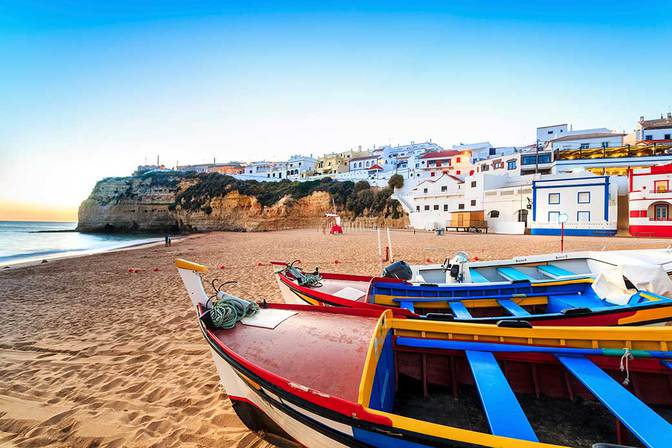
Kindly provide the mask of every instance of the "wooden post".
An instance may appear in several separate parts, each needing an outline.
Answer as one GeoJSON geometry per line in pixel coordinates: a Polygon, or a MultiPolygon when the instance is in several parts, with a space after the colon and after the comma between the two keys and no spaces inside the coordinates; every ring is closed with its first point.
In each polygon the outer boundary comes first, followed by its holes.
{"type": "Polygon", "coordinates": [[[387,235],[389,252],[388,255],[389,260],[387,261],[394,261],[394,257],[393,256],[391,239],[390,230],[388,226],[387,231],[387,235]]]}

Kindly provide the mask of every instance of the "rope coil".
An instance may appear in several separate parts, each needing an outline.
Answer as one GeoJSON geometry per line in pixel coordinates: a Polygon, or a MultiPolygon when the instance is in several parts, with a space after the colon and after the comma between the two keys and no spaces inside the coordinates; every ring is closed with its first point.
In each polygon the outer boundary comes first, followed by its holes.
{"type": "Polygon", "coordinates": [[[231,329],[241,320],[254,314],[259,310],[259,306],[255,303],[237,297],[219,290],[217,294],[217,300],[210,310],[210,316],[214,326],[224,329],[231,329]]]}
{"type": "Polygon", "coordinates": [[[295,278],[299,286],[318,287],[322,287],[322,278],[317,269],[317,267],[313,273],[307,273],[303,272],[300,268],[293,266],[299,260],[295,260],[295,261],[286,265],[285,271],[295,278]]]}

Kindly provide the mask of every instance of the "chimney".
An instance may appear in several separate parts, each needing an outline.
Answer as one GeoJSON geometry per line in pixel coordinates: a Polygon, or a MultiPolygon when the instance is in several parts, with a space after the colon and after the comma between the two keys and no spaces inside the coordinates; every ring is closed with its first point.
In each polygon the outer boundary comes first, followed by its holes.
{"type": "Polygon", "coordinates": [[[668,112],[667,114],[667,118],[668,120],[672,119],[672,112],[668,112]]]}
{"type": "Polygon", "coordinates": [[[644,116],[640,116],[640,121],[639,119],[640,123],[644,121],[644,116]]]}

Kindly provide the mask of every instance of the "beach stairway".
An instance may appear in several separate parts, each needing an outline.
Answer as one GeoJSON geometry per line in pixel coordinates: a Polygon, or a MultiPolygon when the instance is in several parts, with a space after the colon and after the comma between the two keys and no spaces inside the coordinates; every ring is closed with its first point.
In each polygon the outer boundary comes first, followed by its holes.
{"type": "Polygon", "coordinates": [[[481,402],[482,406],[492,434],[537,442],[538,438],[499,365],[493,352],[532,352],[539,351],[553,354],[558,361],[620,422],[647,447],[654,448],[667,447],[672,439],[672,425],[650,408],[621,384],[587,358],[581,354],[570,353],[573,349],[546,347],[528,348],[470,341],[442,340],[400,336],[396,338],[396,345],[417,348],[447,350],[464,350],[481,402]]]}

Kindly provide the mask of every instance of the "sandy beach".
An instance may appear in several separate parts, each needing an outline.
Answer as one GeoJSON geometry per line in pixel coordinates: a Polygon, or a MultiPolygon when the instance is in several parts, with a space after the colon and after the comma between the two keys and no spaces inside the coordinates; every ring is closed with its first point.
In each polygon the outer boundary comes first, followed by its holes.
{"type": "MultiPolygon", "coordinates": [[[[197,327],[188,298],[174,267],[174,258],[184,258],[207,265],[211,269],[204,279],[236,280],[229,290],[243,298],[281,300],[267,261],[301,259],[305,268],[319,266],[322,270],[368,274],[380,271],[375,232],[357,232],[339,236],[325,235],[313,229],[260,233],[211,233],[192,237],[170,247],[154,246],[68,259],[0,271],[0,415],[0,446],[208,447],[213,446],[254,447],[267,445],[248,432],[233,413],[197,327]],[[129,273],[129,268],[141,269],[139,273],[129,273]]],[[[392,233],[394,257],[416,263],[439,262],[461,249],[481,260],[559,251],[559,238],[453,233],[442,235],[396,231],[392,233]]],[[[663,248],[670,245],[670,240],[567,237],[565,250],[663,248]]]]}

